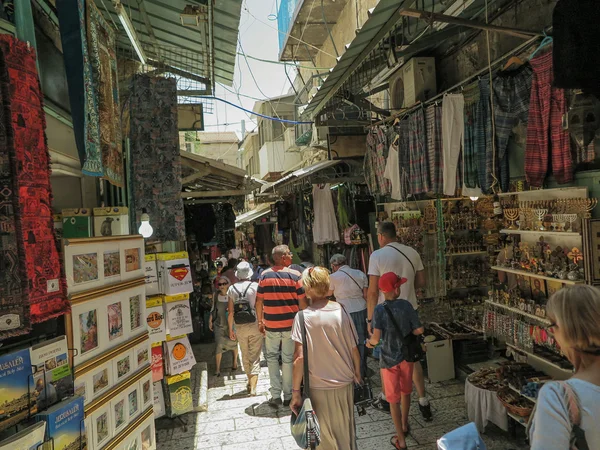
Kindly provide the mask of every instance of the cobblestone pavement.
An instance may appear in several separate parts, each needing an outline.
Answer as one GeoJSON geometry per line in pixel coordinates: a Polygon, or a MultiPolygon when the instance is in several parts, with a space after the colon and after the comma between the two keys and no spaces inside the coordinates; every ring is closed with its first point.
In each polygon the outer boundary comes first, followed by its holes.
{"type": "MultiPolygon", "coordinates": [[[[269,384],[267,367],[262,368],[258,386],[258,397],[245,396],[246,377],[241,370],[231,373],[232,359],[230,352],[223,357],[221,377],[214,377],[214,358],[212,354],[214,345],[204,344],[195,346],[196,360],[208,362],[209,377],[208,412],[186,414],[187,430],[172,427],[177,423],[164,419],[157,420],[157,450],[193,450],[197,449],[216,450],[294,450],[298,448],[290,434],[289,419],[290,413],[288,408],[274,409],[267,405],[269,384]]],[[[464,402],[464,384],[457,380],[426,385],[434,417],[432,422],[423,421],[416,402],[416,393],[414,393],[410,420],[411,432],[406,441],[410,450],[436,450],[436,440],[444,434],[468,422],[464,402]]],[[[390,415],[368,407],[366,416],[357,417],[356,424],[359,450],[375,450],[392,449],[390,439],[395,433],[390,415]]],[[[507,434],[491,426],[483,437],[489,450],[527,449],[522,440],[511,440],[507,434]]],[[[372,380],[375,392],[379,392],[380,380],[377,374],[372,380]]],[[[378,365],[375,360],[369,359],[369,367],[376,370],[378,365]]],[[[522,427],[518,426],[517,433],[523,435],[522,427]]]]}

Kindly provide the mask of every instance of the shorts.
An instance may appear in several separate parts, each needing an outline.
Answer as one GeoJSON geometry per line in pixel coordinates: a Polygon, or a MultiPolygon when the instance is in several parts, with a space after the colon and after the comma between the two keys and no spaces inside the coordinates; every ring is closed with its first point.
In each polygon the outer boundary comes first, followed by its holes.
{"type": "Polygon", "coordinates": [[[382,381],[384,384],[386,399],[389,403],[401,403],[401,395],[410,395],[412,392],[412,379],[414,363],[412,362],[403,361],[392,368],[383,368],[381,371],[382,377],[382,381]]]}

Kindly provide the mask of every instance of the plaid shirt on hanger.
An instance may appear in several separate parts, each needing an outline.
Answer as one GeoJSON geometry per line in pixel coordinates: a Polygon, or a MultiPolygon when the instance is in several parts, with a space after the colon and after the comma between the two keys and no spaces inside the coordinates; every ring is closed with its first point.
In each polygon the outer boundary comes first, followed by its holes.
{"type": "Polygon", "coordinates": [[[412,195],[429,192],[429,169],[427,153],[427,140],[425,119],[424,110],[420,107],[415,113],[410,116],[408,121],[409,125],[409,148],[410,152],[409,173],[412,195]]]}
{"type": "Polygon", "coordinates": [[[427,108],[426,113],[427,147],[427,153],[429,180],[429,190],[435,194],[443,194],[443,150],[442,127],[442,109],[435,104],[427,108]]]}

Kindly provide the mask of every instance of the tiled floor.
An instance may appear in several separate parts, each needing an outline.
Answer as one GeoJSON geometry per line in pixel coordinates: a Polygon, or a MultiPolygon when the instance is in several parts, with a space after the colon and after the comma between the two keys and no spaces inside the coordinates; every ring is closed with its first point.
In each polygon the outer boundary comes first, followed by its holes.
{"type": "MultiPolygon", "coordinates": [[[[212,354],[213,345],[197,345],[195,349],[197,361],[208,361],[209,373],[208,412],[185,415],[188,426],[186,431],[180,428],[172,428],[176,423],[163,418],[157,421],[157,434],[158,450],[193,450],[197,449],[218,450],[294,450],[298,448],[289,433],[289,408],[273,409],[267,405],[269,383],[267,368],[263,368],[259,381],[258,390],[259,396],[247,398],[243,393],[246,383],[246,376],[240,372],[231,373],[229,369],[222,370],[220,379],[214,377],[214,358],[212,354]]],[[[468,422],[464,402],[464,384],[457,380],[428,385],[427,389],[434,417],[432,422],[423,421],[416,404],[414,394],[410,420],[411,434],[406,440],[410,450],[436,450],[436,440],[444,434],[468,422]]],[[[356,424],[359,450],[375,450],[392,449],[390,438],[395,434],[393,424],[389,414],[370,408],[365,416],[357,417],[356,424]]],[[[491,426],[483,437],[489,450],[528,449],[522,439],[513,440],[505,433],[491,426]]],[[[224,355],[222,368],[231,368],[231,354],[224,355]]],[[[374,391],[379,391],[380,381],[378,376],[373,376],[374,391]]],[[[369,367],[377,370],[377,362],[369,359],[369,367]]],[[[521,437],[524,431],[518,426],[517,432],[521,437]]]]}

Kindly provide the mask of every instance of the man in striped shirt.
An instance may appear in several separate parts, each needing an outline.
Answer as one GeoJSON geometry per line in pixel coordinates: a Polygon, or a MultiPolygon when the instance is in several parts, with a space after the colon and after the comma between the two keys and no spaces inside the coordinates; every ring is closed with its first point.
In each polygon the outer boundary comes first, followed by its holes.
{"type": "Polygon", "coordinates": [[[292,262],[292,253],[287,245],[275,246],[272,252],[274,267],[263,271],[259,279],[259,284],[256,301],[256,310],[259,323],[259,330],[266,335],[266,356],[271,386],[270,390],[271,396],[269,405],[276,407],[289,405],[292,395],[292,382],[293,356],[295,344],[291,337],[291,330],[295,316],[300,309],[304,309],[307,305],[304,291],[301,281],[301,273],[288,267],[292,262]],[[281,372],[279,365],[279,356],[282,360],[281,372]],[[283,391],[283,404],[281,397],[283,391]]]}

